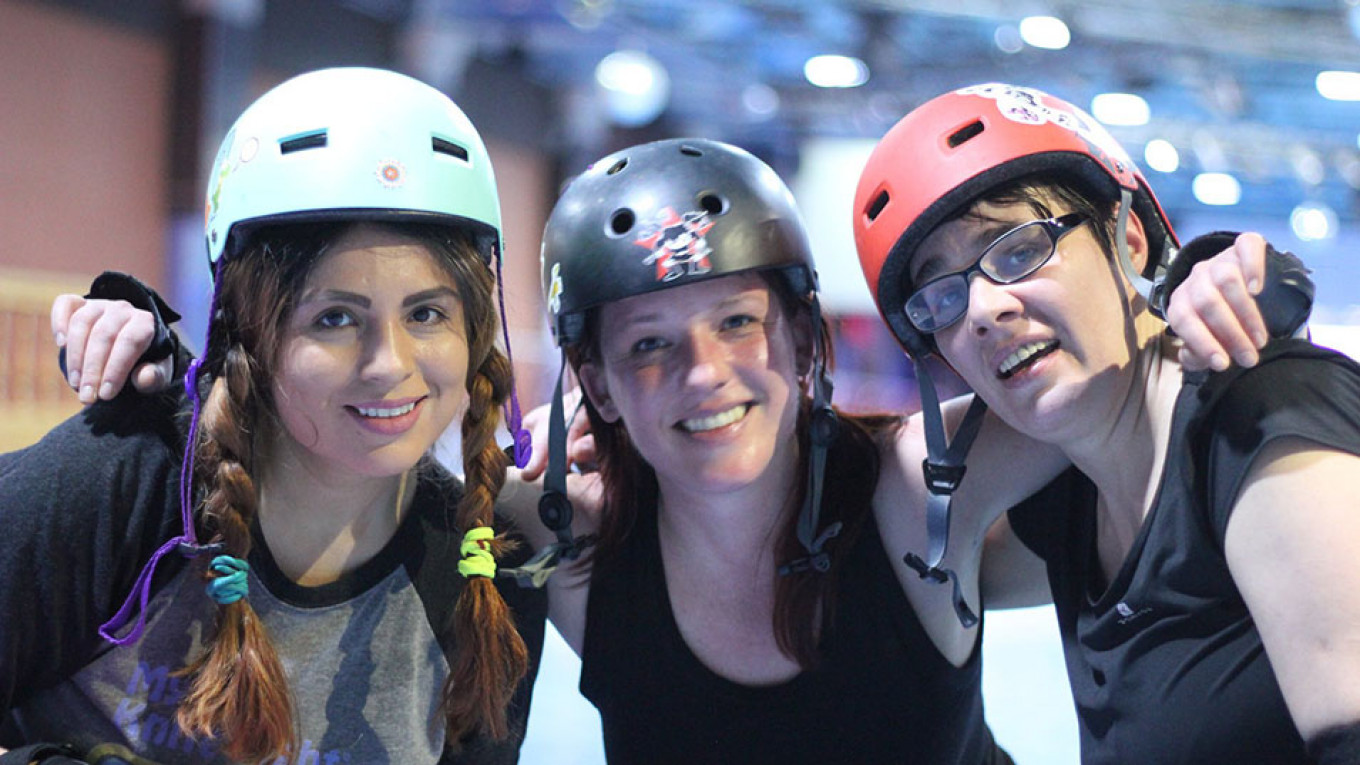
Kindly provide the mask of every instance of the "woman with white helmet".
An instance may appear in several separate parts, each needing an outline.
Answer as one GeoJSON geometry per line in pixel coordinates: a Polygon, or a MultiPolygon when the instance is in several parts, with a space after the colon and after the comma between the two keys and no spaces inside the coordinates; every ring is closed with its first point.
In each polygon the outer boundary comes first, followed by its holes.
{"type": "MultiPolygon", "coordinates": [[[[1158,318],[1165,306],[1162,269],[1175,251],[1175,235],[1143,176],[1099,124],[1071,104],[1033,89],[988,84],[947,93],[908,113],[878,144],[861,176],[854,207],[856,239],[866,278],[887,324],[917,362],[938,353],[1010,427],[1058,451],[1075,466],[1010,514],[993,541],[1006,556],[985,555],[987,597],[1006,601],[1025,587],[1023,558],[1042,557],[1058,616],[1086,763],[1355,762],[1360,750],[1360,672],[1359,517],[1352,487],[1360,462],[1360,366],[1342,356],[1291,338],[1266,345],[1256,366],[1190,373],[1177,359],[1179,348],[1158,318]]],[[[1306,314],[1311,292],[1296,265],[1281,257],[1282,274],[1267,301],[1283,308],[1278,335],[1306,314]]],[[[1183,274],[1200,256],[1233,244],[1232,234],[1192,241],[1170,265],[1183,274]]],[[[960,469],[966,447],[943,458],[934,449],[930,459],[960,469]]],[[[962,485],[996,478],[979,462],[962,485]]],[[[938,411],[927,408],[934,440],[945,443],[938,411]]]]}
{"type": "MultiPolygon", "coordinates": [[[[26,762],[54,755],[97,758],[112,748],[154,762],[515,762],[522,733],[547,610],[543,593],[495,580],[497,561],[511,546],[491,513],[507,459],[494,438],[503,404],[512,397],[511,364],[497,348],[495,273],[500,253],[500,215],[495,183],[482,140],[462,112],[440,92],[402,75],[369,68],[306,73],[271,90],[244,111],[220,147],[207,194],[207,246],[215,283],[205,350],[174,394],[104,401],[61,425],[32,447],[0,456],[0,522],[8,537],[0,565],[0,695],[12,757],[26,762]],[[465,480],[461,484],[428,456],[438,436],[461,415],[465,480]]],[[[111,274],[100,281],[115,295],[126,291],[111,274]]]]}

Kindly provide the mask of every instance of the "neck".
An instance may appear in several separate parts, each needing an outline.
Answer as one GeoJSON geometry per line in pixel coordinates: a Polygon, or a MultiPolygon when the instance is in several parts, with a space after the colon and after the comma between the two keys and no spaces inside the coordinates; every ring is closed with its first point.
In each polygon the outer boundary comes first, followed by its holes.
{"type": "Polygon", "coordinates": [[[409,479],[410,472],[395,476],[376,478],[327,471],[323,476],[303,463],[279,454],[266,461],[265,475],[259,484],[259,523],[274,559],[284,573],[301,584],[314,586],[330,582],[372,558],[393,536],[410,505],[416,482],[409,479]]]}
{"type": "Polygon", "coordinates": [[[1166,452],[1175,403],[1181,386],[1181,367],[1175,359],[1175,346],[1159,332],[1140,345],[1131,363],[1123,397],[1113,417],[1107,420],[1091,419],[1092,426],[1084,435],[1061,446],[1070,460],[1095,483],[1099,491],[1101,524],[1122,541],[1132,542],[1155,497],[1166,452]]]}

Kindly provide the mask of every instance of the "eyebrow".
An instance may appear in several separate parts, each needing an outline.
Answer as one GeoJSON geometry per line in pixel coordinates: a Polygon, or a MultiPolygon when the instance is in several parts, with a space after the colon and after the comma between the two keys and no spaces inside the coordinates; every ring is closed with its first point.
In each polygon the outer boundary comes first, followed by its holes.
{"type": "MultiPolygon", "coordinates": [[[[303,296],[300,302],[304,304],[314,302],[335,302],[351,304],[366,309],[371,307],[372,301],[367,296],[349,291],[330,289],[324,289],[303,296]]],[[[402,307],[408,307],[443,297],[448,297],[458,300],[459,296],[455,290],[447,286],[440,286],[408,295],[402,302],[402,307]]]]}

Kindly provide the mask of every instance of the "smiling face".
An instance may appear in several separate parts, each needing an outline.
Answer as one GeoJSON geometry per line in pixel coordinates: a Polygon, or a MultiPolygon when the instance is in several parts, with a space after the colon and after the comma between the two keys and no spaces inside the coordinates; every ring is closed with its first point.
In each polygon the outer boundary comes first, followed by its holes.
{"type": "Polygon", "coordinates": [[[311,270],[282,331],[271,390],[283,431],[275,435],[273,454],[294,457],[319,475],[342,473],[376,477],[397,475],[413,467],[454,419],[465,401],[468,350],[462,301],[455,281],[424,245],[385,228],[359,225],[338,238],[311,270]]]}
{"type": "Polygon", "coordinates": [[[748,272],[640,295],[605,305],[599,315],[598,358],[580,366],[581,381],[602,416],[610,422],[622,421],[638,451],[654,469],[662,485],[675,484],[718,492],[746,487],[763,478],[773,481],[796,460],[796,450],[779,447],[794,444],[800,389],[798,384],[799,348],[808,348],[807,332],[795,327],[776,294],[761,276],[748,272]]]}
{"type": "MultiPolygon", "coordinates": [[[[941,354],[992,409],[1013,427],[1041,440],[1055,441],[1114,408],[1128,389],[1127,373],[1138,343],[1132,325],[1130,291],[1087,223],[1062,237],[1051,259],[1030,276],[1009,285],[999,285],[978,274],[969,281],[967,312],[959,321],[934,335],[941,354]]],[[[1014,227],[1041,217],[1031,204],[1020,202],[994,203],[983,201],[975,205],[968,214],[942,224],[923,240],[911,265],[912,284],[969,267],[987,245],[1014,227]]],[[[1130,220],[1128,235],[1131,253],[1139,263],[1146,257],[1146,244],[1136,218],[1130,220]]],[[[1039,201],[1053,216],[1071,212],[1053,199],[1039,201]]]]}

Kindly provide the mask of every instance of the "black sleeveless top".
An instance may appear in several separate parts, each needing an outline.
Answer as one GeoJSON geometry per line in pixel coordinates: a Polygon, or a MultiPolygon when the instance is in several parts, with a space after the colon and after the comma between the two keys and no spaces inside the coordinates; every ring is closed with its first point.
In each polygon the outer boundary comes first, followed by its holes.
{"type": "Polygon", "coordinates": [[[933,765],[1010,763],[1009,758],[995,744],[983,718],[980,648],[958,669],[937,651],[918,621],[890,566],[871,513],[844,558],[833,625],[822,638],[822,660],[819,666],[773,686],[745,686],[723,678],[704,666],[686,645],[672,614],[659,547],[655,496],[639,511],[637,522],[620,553],[595,564],[591,579],[580,689],[601,713],[606,754],[610,763],[777,763],[781,765],[843,763],[919,763],[933,765]]]}
{"type": "MultiPolygon", "coordinates": [[[[1253,619],[1233,579],[1223,551],[1226,529],[1240,488],[1257,454],[1274,438],[1299,437],[1330,448],[1360,454],[1360,366],[1342,356],[1292,339],[1268,345],[1257,368],[1187,376],[1175,408],[1170,444],[1156,500],[1117,575],[1107,583],[1100,566],[1097,547],[1096,487],[1074,467],[1008,514],[1018,537],[1047,563],[1080,729],[1082,762],[1091,765],[1134,763],[1299,763],[1310,762],[1290,716],[1253,619]]],[[[1278,511],[1284,513],[1308,512],[1306,496],[1278,511]]]]}

